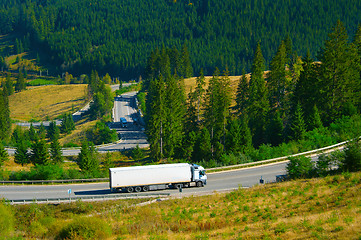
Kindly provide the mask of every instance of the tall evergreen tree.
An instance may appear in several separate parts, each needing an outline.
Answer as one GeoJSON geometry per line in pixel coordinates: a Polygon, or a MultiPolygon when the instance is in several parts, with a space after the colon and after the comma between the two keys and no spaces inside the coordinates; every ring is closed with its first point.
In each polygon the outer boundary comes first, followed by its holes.
{"type": "Polygon", "coordinates": [[[209,161],[212,157],[212,153],[211,136],[207,128],[202,128],[197,135],[196,141],[194,145],[194,150],[192,156],[193,161],[196,162],[200,162],[205,161],[205,162],[209,161]]]}
{"type": "Polygon", "coordinates": [[[8,94],[0,89],[0,140],[3,140],[8,138],[10,134],[11,129],[10,112],[9,105],[9,101],[8,94]]]}
{"type": "Polygon", "coordinates": [[[358,103],[360,91],[359,87],[360,83],[360,62],[356,47],[352,44],[348,44],[348,38],[346,30],[343,24],[338,20],[336,24],[332,29],[332,32],[328,35],[328,39],[325,43],[325,45],[321,50],[319,58],[322,63],[320,67],[322,85],[322,98],[323,102],[322,109],[325,111],[324,116],[329,123],[339,117],[342,111],[342,108],[346,102],[352,103],[353,104],[358,103]]]}
{"type": "Polygon", "coordinates": [[[49,162],[49,151],[48,146],[44,139],[40,139],[32,144],[30,157],[30,161],[35,165],[47,165],[49,162]]]}
{"type": "Polygon", "coordinates": [[[15,90],[16,92],[20,92],[26,89],[26,83],[23,73],[20,71],[18,75],[17,80],[15,86],[15,90]]]}
{"type": "Polygon", "coordinates": [[[265,142],[266,142],[265,136],[265,132],[267,123],[267,115],[269,111],[269,106],[267,89],[265,83],[264,77],[265,61],[262,54],[260,43],[258,43],[255,52],[252,67],[252,71],[250,80],[249,95],[249,108],[248,112],[249,116],[249,123],[251,131],[253,135],[253,145],[258,146],[265,142]]]}
{"type": "Polygon", "coordinates": [[[245,113],[248,106],[249,96],[249,82],[246,76],[245,70],[243,67],[242,74],[242,75],[239,82],[236,95],[236,109],[238,114],[242,114],[245,113]]]}
{"type": "Polygon", "coordinates": [[[312,130],[316,128],[320,128],[324,126],[323,125],[318,109],[316,105],[315,104],[312,110],[311,114],[310,114],[307,122],[308,130],[312,130]]]}
{"type": "Polygon", "coordinates": [[[315,63],[310,56],[309,52],[307,52],[307,56],[303,58],[303,69],[301,72],[299,80],[296,85],[293,95],[292,101],[292,105],[295,106],[299,103],[301,104],[301,107],[304,111],[305,115],[305,119],[310,119],[310,114],[314,105],[321,105],[320,99],[321,93],[320,88],[321,90],[321,83],[318,76],[319,70],[319,65],[315,63]]]}
{"type": "Polygon", "coordinates": [[[174,77],[170,77],[166,82],[165,103],[165,110],[164,135],[164,153],[165,157],[174,157],[175,151],[181,147],[182,140],[184,132],[184,124],[186,109],[186,104],[183,87],[181,82],[174,77]]]}
{"type": "Polygon", "coordinates": [[[6,150],[2,144],[0,142],[0,168],[3,164],[3,163],[9,160],[9,156],[6,150]]]}
{"type": "Polygon", "coordinates": [[[67,133],[67,134],[71,133],[71,131],[75,129],[75,124],[73,120],[72,114],[68,113],[66,114],[65,114],[62,120],[61,126],[60,127],[60,131],[63,133],[67,133]]]}
{"type": "Polygon", "coordinates": [[[39,136],[36,131],[32,123],[31,123],[29,128],[28,131],[28,135],[29,139],[31,142],[35,142],[35,141],[39,140],[39,136]]]}
{"type": "Polygon", "coordinates": [[[181,66],[179,75],[185,78],[189,78],[189,77],[193,76],[193,70],[189,54],[188,49],[185,43],[184,42],[181,52],[181,58],[180,63],[181,61],[181,66]]]}
{"type": "Polygon", "coordinates": [[[271,70],[269,74],[268,81],[268,85],[270,100],[270,104],[272,108],[276,108],[283,111],[286,91],[287,85],[286,73],[287,55],[285,43],[282,41],[275,56],[272,60],[270,66],[271,64],[271,70]]]}
{"type": "Polygon", "coordinates": [[[60,134],[60,130],[58,126],[57,126],[55,121],[51,121],[49,124],[49,126],[47,130],[47,136],[50,140],[57,139],[59,138],[60,134]]]}
{"type": "Polygon", "coordinates": [[[94,146],[91,142],[85,141],[83,142],[82,143],[80,153],[78,154],[77,163],[82,171],[86,173],[91,173],[89,174],[96,172],[99,168],[99,163],[96,156],[96,150],[94,146]]]}
{"type": "Polygon", "coordinates": [[[247,114],[243,113],[240,119],[234,119],[229,122],[226,140],[226,148],[228,153],[240,153],[238,152],[244,153],[251,148],[252,144],[252,136],[250,130],[248,126],[247,114]]]}
{"type": "Polygon", "coordinates": [[[290,138],[294,140],[298,140],[303,139],[304,136],[306,132],[306,125],[304,120],[303,113],[301,106],[301,104],[297,104],[293,114],[291,117],[291,121],[290,126],[291,133],[290,138]]]}
{"type": "Polygon", "coordinates": [[[150,154],[152,159],[157,160],[162,159],[164,155],[163,143],[164,133],[164,125],[166,120],[165,99],[165,84],[161,74],[158,79],[151,80],[146,100],[146,111],[147,109],[146,120],[148,141],[150,145],[150,154]]]}
{"type": "Polygon", "coordinates": [[[220,77],[218,68],[217,67],[210,81],[206,94],[206,106],[204,114],[205,125],[209,130],[211,135],[212,143],[212,153],[216,153],[216,155],[220,155],[220,151],[223,151],[225,146],[225,137],[226,131],[227,119],[230,113],[231,96],[230,87],[230,81],[227,70],[222,78],[220,77]],[[216,148],[215,146],[219,146],[216,148]],[[216,151],[218,149],[219,151],[216,151]]]}
{"type": "Polygon", "coordinates": [[[16,144],[15,154],[14,155],[14,159],[15,163],[23,165],[29,163],[30,161],[30,155],[28,152],[28,146],[26,140],[23,138],[19,138],[19,139],[16,144]]]}
{"type": "Polygon", "coordinates": [[[13,82],[10,75],[11,74],[7,74],[4,86],[5,89],[6,87],[6,91],[8,95],[9,96],[15,93],[14,92],[13,82]]]}
{"type": "Polygon", "coordinates": [[[54,136],[51,141],[50,150],[51,158],[53,162],[53,163],[58,164],[62,163],[63,161],[62,151],[61,148],[58,138],[55,136],[54,136]]]}

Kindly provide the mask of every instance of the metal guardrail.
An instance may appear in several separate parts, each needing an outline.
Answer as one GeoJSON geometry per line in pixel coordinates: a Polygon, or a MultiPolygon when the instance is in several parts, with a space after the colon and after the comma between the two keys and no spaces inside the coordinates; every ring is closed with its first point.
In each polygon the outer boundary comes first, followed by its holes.
{"type": "MultiPolygon", "coordinates": [[[[345,141],[340,143],[325,147],[309,151],[281,157],[265,160],[247,163],[235,165],[206,169],[209,173],[228,170],[244,168],[249,167],[285,161],[290,157],[305,156],[327,151],[337,149],[342,147],[350,141],[345,141]]],[[[38,184],[61,183],[73,183],[96,182],[106,182],[110,180],[107,178],[98,178],[94,179],[80,179],[58,180],[49,180],[17,181],[0,181],[0,184],[38,184]]]]}
{"type": "Polygon", "coordinates": [[[85,201],[91,201],[108,200],[127,199],[132,198],[136,198],[145,197],[143,198],[152,197],[162,197],[166,196],[166,197],[170,196],[170,193],[149,193],[145,194],[117,194],[109,195],[89,196],[79,197],[53,198],[49,198],[29,199],[9,200],[5,200],[8,202],[12,204],[20,204],[41,203],[57,203],[68,202],[72,202],[80,200],[85,201]]]}
{"type": "Polygon", "coordinates": [[[235,165],[206,169],[208,173],[209,172],[216,172],[220,171],[236,169],[255,166],[262,165],[279,162],[285,161],[289,161],[287,159],[290,157],[303,156],[314,155],[312,154],[323,153],[332,150],[339,149],[349,142],[350,141],[346,141],[339,143],[329,146],[309,151],[281,157],[266,160],[258,161],[247,163],[235,165]]]}
{"type": "Polygon", "coordinates": [[[11,181],[0,181],[0,184],[41,184],[46,184],[65,183],[76,183],[95,182],[106,182],[110,180],[107,178],[96,178],[94,179],[72,179],[54,180],[29,180],[11,181]]]}

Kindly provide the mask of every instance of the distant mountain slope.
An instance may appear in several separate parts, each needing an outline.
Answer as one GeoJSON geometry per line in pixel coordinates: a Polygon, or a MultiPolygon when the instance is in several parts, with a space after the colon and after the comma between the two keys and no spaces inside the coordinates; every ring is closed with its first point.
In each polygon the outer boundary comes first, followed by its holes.
{"type": "Polygon", "coordinates": [[[19,0],[3,0],[0,9],[0,33],[16,32],[26,36],[29,32],[32,48],[44,50],[52,57],[53,64],[57,66],[58,73],[68,71],[74,74],[89,72],[94,69],[101,73],[134,77],[142,73],[148,55],[156,48],[176,46],[179,50],[185,42],[189,50],[195,73],[204,68],[206,74],[211,74],[216,66],[223,70],[227,65],[232,75],[239,75],[243,67],[249,70],[256,42],[260,41],[265,58],[269,62],[281,40],[289,34],[293,41],[294,50],[300,55],[304,55],[308,48],[314,57],[331,28],[339,18],[344,23],[350,33],[354,33],[357,26],[361,21],[361,1],[347,0],[297,0],[293,1],[275,0],[242,1],[238,0],[177,0],[61,0],[28,0],[24,3],[19,0]]]}

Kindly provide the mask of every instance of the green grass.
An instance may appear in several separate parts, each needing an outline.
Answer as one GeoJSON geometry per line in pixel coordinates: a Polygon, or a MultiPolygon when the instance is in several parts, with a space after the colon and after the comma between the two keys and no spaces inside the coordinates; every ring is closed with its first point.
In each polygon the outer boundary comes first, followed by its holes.
{"type": "Polygon", "coordinates": [[[55,85],[59,84],[56,82],[58,81],[45,79],[39,78],[32,80],[28,82],[27,83],[28,86],[34,86],[51,85],[55,85]]]}

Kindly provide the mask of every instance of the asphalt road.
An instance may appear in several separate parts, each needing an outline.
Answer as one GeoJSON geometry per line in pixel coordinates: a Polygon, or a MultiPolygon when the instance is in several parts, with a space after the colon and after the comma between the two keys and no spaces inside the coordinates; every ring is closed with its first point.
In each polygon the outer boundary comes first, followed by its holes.
{"type": "MultiPolygon", "coordinates": [[[[160,191],[150,191],[153,193],[170,193],[171,195],[176,197],[182,195],[200,195],[215,192],[215,191],[220,192],[239,188],[240,187],[251,187],[259,183],[261,178],[266,182],[274,182],[276,179],[276,175],[285,174],[285,168],[286,164],[285,162],[279,163],[254,167],[244,169],[208,174],[207,186],[199,188],[195,187],[188,188],[184,188],[181,194],[177,189],[171,189],[160,191]]],[[[73,197],[85,196],[89,197],[93,196],[110,195],[117,195],[121,196],[122,193],[111,193],[109,187],[109,183],[89,183],[87,184],[73,184],[55,185],[7,186],[0,186],[0,198],[5,198],[9,200],[37,199],[52,198],[65,198],[69,197],[68,190],[71,189],[70,197],[75,198],[73,197]]]]}
{"type": "MultiPolygon", "coordinates": [[[[136,100],[136,96],[137,92],[129,92],[116,97],[114,101],[113,116],[113,123],[110,123],[110,128],[116,130],[121,140],[114,144],[109,144],[101,146],[96,147],[98,151],[102,153],[110,151],[119,151],[127,149],[135,148],[137,145],[141,148],[145,148],[149,146],[146,136],[144,132],[144,128],[138,124],[139,120],[139,115],[137,111],[136,100]],[[120,117],[125,117],[128,122],[127,128],[121,128],[119,121],[120,117]]],[[[79,154],[81,148],[75,148],[73,149],[63,149],[62,151],[64,156],[74,156],[79,154]]],[[[14,155],[16,149],[8,148],[6,149],[10,155],[14,155]]],[[[117,89],[120,85],[112,85],[112,90],[117,89]]],[[[77,113],[76,117],[84,111],[83,109],[77,113]]],[[[49,122],[42,122],[46,125],[49,122]]],[[[26,124],[30,126],[30,122],[26,124]]],[[[130,84],[123,84],[126,86],[130,84]]],[[[88,108],[89,104],[85,107],[88,108]]]]}

